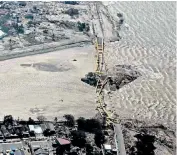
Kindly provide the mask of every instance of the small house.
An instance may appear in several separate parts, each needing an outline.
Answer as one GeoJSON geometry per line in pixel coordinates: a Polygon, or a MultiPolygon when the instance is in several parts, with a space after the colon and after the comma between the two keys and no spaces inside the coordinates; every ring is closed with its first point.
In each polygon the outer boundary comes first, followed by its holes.
{"type": "Polygon", "coordinates": [[[33,155],[49,155],[49,150],[53,149],[52,148],[52,144],[48,141],[33,141],[30,143],[30,147],[32,154],[33,155]]]}
{"type": "Polygon", "coordinates": [[[107,155],[112,153],[112,149],[111,145],[107,144],[104,144],[103,147],[104,154],[107,155]]]}
{"type": "Polygon", "coordinates": [[[57,146],[56,153],[58,154],[62,154],[65,150],[69,151],[70,149],[71,142],[68,140],[64,138],[56,138],[55,141],[57,146]]]}
{"type": "Polygon", "coordinates": [[[22,142],[17,142],[13,143],[1,143],[0,146],[0,152],[3,152],[8,153],[14,155],[24,155],[23,146],[22,142]]]}
{"type": "Polygon", "coordinates": [[[41,123],[41,127],[43,131],[44,136],[50,136],[56,133],[55,130],[53,123],[47,122],[42,124],[41,123]]]}
{"type": "Polygon", "coordinates": [[[33,133],[37,136],[42,136],[43,134],[43,133],[42,129],[40,125],[29,125],[30,132],[35,132],[33,133]]]}

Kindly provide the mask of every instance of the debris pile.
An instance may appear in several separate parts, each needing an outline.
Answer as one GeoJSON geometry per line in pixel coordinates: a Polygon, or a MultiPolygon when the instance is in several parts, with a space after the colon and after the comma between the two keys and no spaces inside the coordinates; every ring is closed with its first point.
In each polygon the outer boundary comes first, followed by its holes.
{"type": "Polygon", "coordinates": [[[124,18],[122,13],[117,13],[118,21],[117,22],[117,26],[118,30],[120,30],[122,25],[124,24],[124,18]]]}
{"type": "Polygon", "coordinates": [[[143,151],[141,150],[144,149],[148,148],[148,151],[144,151],[146,152],[150,155],[150,149],[152,154],[154,153],[158,155],[159,155],[162,153],[160,148],[159,145],[164,145],[162,146],[168,149],[166,150],[173,150],[173,152],[176,148],[177,147],[172,144],[175,144],[175,133],[166,127],[161,124],[150,124],[143,121],[136,120],[132,119],[128,119],[124,120],[121,120],[121,122],[123,133],[126,151],[127,153],[133,155],[143,151]],[[156,146],[156,150],[155,148],[156,146]]]}
{"type": "MultiPolygon", "coordinates": [[[[141,75],[135,68],[129,65],[117,65],[108,72],[108,81],[110,88],[111,91],[114,91],[135,80],[141,75]]],[[[80,80],[92,86],[97,86],[97,83],[99,78],[103,80],[103,81],[105,80],[107,76],[105,75],[101,75],[101,77],[97,74],[92,72],[88,72],[90,73],[86,74],[85,78],[83,78],[80,80]]]]}
{"type": "Polygon", "coordinates": [[[79,4],[79,2],[73,1],[64,1],[64,4],[77,5],[79,4]]]}
{"type": "Polygon", "coordinates": [[[68,10],[64,11],[64,13],[69,15],[72,16],[80,14],[79,13],[78,9],[70,8],[68,10]]]}
{"type": "Polygon", "coordinates": [[[96,73],[92,72],[88,72],[90,73],[86,74],[84,78],[81,78],[81,82],[82,81],[92,86],[95,86],[96,87],[99,77],[96,73]]]}
{"type": "Polygon", "coordinates": [[[125,85],[137,79],[137,78],[141,76],[141,74],[133,67],[129,65],[116,65],[116,66],[111,69],[113,70],[110,70],[108,74],[109,74],[110,80],[109,79],[110,88],[112,91],[116,91],[114,90],[119,89],[125,85]]]}

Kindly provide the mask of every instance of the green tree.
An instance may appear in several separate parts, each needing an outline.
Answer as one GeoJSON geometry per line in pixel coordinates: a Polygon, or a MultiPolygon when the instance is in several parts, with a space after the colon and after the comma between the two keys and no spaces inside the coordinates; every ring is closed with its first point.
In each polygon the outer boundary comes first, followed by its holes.
{"type": "Polygon", "coordinates": [[[42,115],[41,115],[37,117],[37,120],[41,122],[43,122],[47,120],[46,117],[45,117],[42,115]]]}
{"type": "Polygon", "coordinates": [[[66,120],[65,125],[67,125],[69,127],[73,127],[75,124],[75,120],[73,115],[71,115],[68,114],[63,116],[66,120]]]}
{"type": "Polygon", "coordinates": [[[94,141],[95,139],[95,143],[100,149],[101,147],[101,146],[105,141],[105,137],[102,131],[97,131],[95,134],[94,141]]]}
{"type": "Polygon", "coordinates": [[[71,139],[73,145],[76,146],[80,147],[81,148],[85,147],[86,141],[86,137],[85,132],[79,130],[77,131],[72,131],[71,133],[71,137],[72,141],[71,139]]]}
{"type": "Polygon", "coordinates": [[[78,129],[79,130],[85,130],[85,125],[86,121],[85,118],[81,117],[77,119],[78,129]]]}

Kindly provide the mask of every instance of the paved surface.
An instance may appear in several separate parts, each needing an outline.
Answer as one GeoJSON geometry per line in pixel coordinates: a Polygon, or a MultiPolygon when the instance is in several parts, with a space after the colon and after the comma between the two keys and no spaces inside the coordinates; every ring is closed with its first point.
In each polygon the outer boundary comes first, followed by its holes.
{"type": "Polygon", "coordinates": [[[116,147],[118,148],[118,152],[117,155],[126,155],[126,153],[125,149],[123,136],[122,132],[121,127],[119,124],[115,124],[114,129],[114,131],[116,135],[115,139],[116,137],[116,143],[117,141],[116,147]]]}

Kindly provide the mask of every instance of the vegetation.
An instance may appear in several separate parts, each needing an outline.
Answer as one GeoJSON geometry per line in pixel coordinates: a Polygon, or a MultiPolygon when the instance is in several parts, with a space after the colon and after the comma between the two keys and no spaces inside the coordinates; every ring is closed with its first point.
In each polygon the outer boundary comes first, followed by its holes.
{"type": "Polygon", "coordinates": [[[17,33],[19,34],[20,33],[24,33],[24,29],[23,25],[20,25],[20,26],[17,24],[16,24],[13,26],[17,33]]]}
{"type": "Polygon", "coordinates": [[[123,17],[123,14],[121,13],[117,13],[117,15],[119,18],[123,17]]]}
{"type": "Polygon", "coordinates": [[[75,1],[64,1],[65,4],[76,5],[80,4],[79,3],[75,1]]]}
{"type": "Polygon", "coordinates": [[[43,122],[47,120],[46,117],[45,117],[41,115],[37,117],[37,120],[41,122],[43,122]]]}
{"type": "Polygon", "coordinates": [[[86,122],[86,128],[88,132],[90,132],[94,133],[98,130],[102,130],[102,128],[101,124],[98,120],[94,119],[87,119],[86,122]]]}
{"type": "Polygon", "coordinates": [[[44,32],[42,33],[48,34],[48,30],[46,29],[42,31],[44,32]]]}
{"type": "Polygon", "coordinates": [[[28,21],[27,25],[28,24],[30,27],[33,23],[33,21],[28,21]]]}
{"type": "Polygon", "coordinates": [[[92,86],[96,86],[98,82],[98,79],[96,74],[92,72],[88,72],[90,73],[86,74],[84,78],[81,78],[81,82],[82,81],[92,86]]]}
{"type": "Polygon", "coordinates": [[[77,121],[78,125],[78,129],[81,130],[92,133],[94,133],[99,130],[102,130],[102,126],[100,122],[98,120],[94,119],[86,119],[86,120],[82,117],[80,117],[77,121]]]}
{"type": "Polygon", "coordinates": [[[95,139],[95,143],[100,149],[101,147],[101,146],[105,141],[105,137],[102,131],[97,131],[95,134],[94,141],[95,139]]]}
{"type": "Polygon", "coordinates": [[[79,31],[83,32],[84,31],[88,32],[90,29],[89,24],[87,23],[83,23],[79,22],[77,23],[79,31]]]}
{"type": "Polygon", "coordinates": [[[70,15],[71,16],[78,15],[79,13],[78,9],[71,8],[63,12],[66,14],[70,15]]]}
{"type": "Polygon", "coordinates": [[[55,34],[52,34],[52,41],[55,41],[55,34]]]}
{"type": "Polygon", "coordinates": [[[16,134],[21,138],[23,137],[23,134],[21,129],[17,128],[16,130],[16,134]]]}
{"type": "Polygon", "coordinates": [[[79,130],[77,131],[72,131],[71,134],[72,144],[75,146],[77,146],[81,148],[85,147],[86,141],[86,137],[85,132],[79,130]]]}
{"type": "Polygon", "coordinates": [[[35,123],[33,119],[30,117],[29,116],[28,124],[34,124],[35,123]]]}
{"type": "Polygon", "coordinates": [[[19,6],[26,6],[26,2],[24,1],[19,1],[19,6]]]}
{"type": "Polygon", "coordinates": [[[155,141],[155,136],[153,136],[145,134],[138,134],[134,136],[139,140],[135,143],[135,147],[133,147],[132,146],[131,151],[130,155],[155,155],[154,151],[155,149],[154,143],[155,141]]]}
{"type": "Polygon", "coordinates": [[[69,114],[63,116],[66,120],[65,125],[69,127],[73,127],[75,124],[75,120],[73,115],[67,115],[69,114]]]}
{"type": "Polygon", "coordinates": [[[101,146],[105,141],[105,138],[102,129],[102,125],[98,120],[94,119],[86,119],[82,117],[80,117],[77,121],[78,125],[78,129],[75,128],[75,122],[74,116],[68,114],[63,116],[66,120],[62,126],[59,122],[60,126],[57,126],[57,118],[55,118],[54,129],[50,127],[50,125],[45,124],[46,119],[45,117],[41,115],[37,117],[38,121],[34,121],[30,116],[28,121],[19,120],[19,117],[17,120],[13,119],[12,115],[10,115],[4,116],[3,126],[1,126],[1,130],[3,129],[5,137],[10,137],[14,134],[18,135],[18,138],[31,137],[35,137],[36,135],[34,131],[30,131],[29,126],[27,125],[44,124],[41,126],[43,130],[43,135],[47,137],[55,134],[59,135],[64,138],[69,138],[71,141],[71,145],[69,145],[65,147],[57,147],[56,150],[57,154],[64,154],[62,153],[66,152],[69,154],[78,154],[78,152],[83,152],[83,154],[90,155],[99,155],[101,146]]]}
{"type": "Polygon", "coordinates": [[[77,118],[78,130],[85,130],[85,118],[81,117],[78,119],[77,118]]]}
{"type": "Polygon", "coordinates": [[[93,155],[94,154],[93,150],[93,146],[90,144],[86,144],[86,154],[89,155],[93,155]]]}
{"type": "Polygon", "coordinates": [[[29,19],[33,20],[33,18],[34,18],[32,14],[29,14],[25,15],[26,20],[27,19],[29,19]]]}
{"type": "Polygon", "coordinates": [[[12,125],[13,125],[13,119],[12,115],[6,115],[5,117],[4,115],[4,119],[3,123],[5,126],[12,125]]]}
{"type": "Polygon", "coordinates": [[[51,136],[55,133],[53,132],[49,129],[47,129],[43,131],[44,136],[49,137],[47,136],[51,136]]]}
{"type": "Polygon", "coordinates": [[[121,24],[123,24],[124,20],[125,19],[120,19],[118,23],[121,24]]]}

